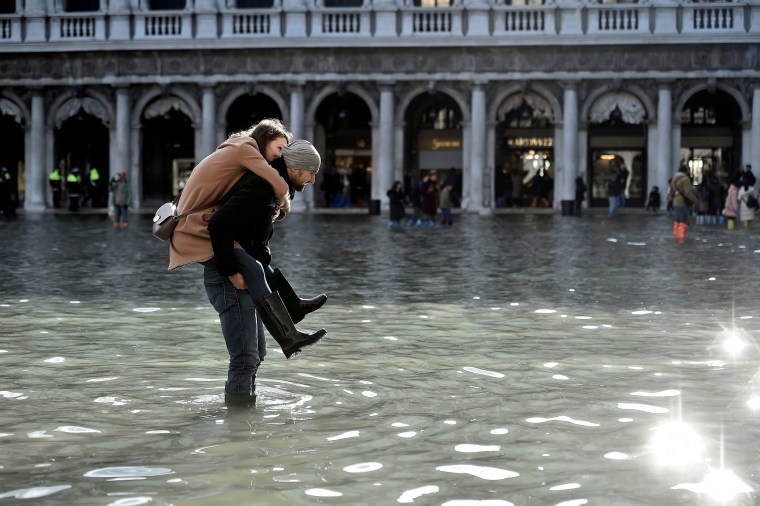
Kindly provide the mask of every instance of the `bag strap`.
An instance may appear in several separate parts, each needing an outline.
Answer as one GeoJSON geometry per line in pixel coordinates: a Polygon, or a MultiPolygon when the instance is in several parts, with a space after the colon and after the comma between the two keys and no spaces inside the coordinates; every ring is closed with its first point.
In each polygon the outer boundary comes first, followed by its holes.
{"type": "MultiPolygon", "coordinates": [[[[187,212],[174,216],[174,219],[177,220],[187,216],[216,206],[218,204],[213,204],[209,206],[203,206],[195,208],[187,212]]],[[[180,191],[173,201],[175,208],[179,201],[182,193],[182,189],[180,191]]]]}

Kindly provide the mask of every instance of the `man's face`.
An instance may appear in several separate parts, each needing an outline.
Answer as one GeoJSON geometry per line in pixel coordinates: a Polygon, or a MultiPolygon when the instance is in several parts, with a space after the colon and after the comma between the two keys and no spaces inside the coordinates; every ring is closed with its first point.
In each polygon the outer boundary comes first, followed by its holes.
{"type": "Polygon", "coordinates": [[[283,147],[287,144],[287,139],[284,137],[278,137],[270,142],[267,146],[266,151],[264,154],[264,158],[269,162],[273,161],[273,160],[282,156],[282,151],[283,147]]]}
{"type": "Polygon", "coordinates": [[[315,174],[310,171],[302,170],[288,169],[288,175],[291,183],[293,187],[296,191],[300,192],[304,190],[306,184],[314,184],[315,180],[315,174]]]}

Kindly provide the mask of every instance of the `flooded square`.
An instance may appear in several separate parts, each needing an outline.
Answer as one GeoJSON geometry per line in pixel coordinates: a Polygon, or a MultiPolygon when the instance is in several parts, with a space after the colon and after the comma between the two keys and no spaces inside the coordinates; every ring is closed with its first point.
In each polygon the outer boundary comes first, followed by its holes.
{"type": "Polygon", "coordinates": [[[135,215],[128,230],[114,230],[102,215],[27,214],[0,227],[0,279],[0,504],[196,505],[379,504],[464,505],[751,505],[757,503],[760,406],[760,334],[757,273],[760,243],[757,230],[728,230],[717,225],[691,226],[686,244],[675,244],[668,217],[643,215],[564,217],[548,214],[456,215],[453,227],[387,229],[385,218],[361,215],[295,214],[278,224],[271,244],[274,260],[302,296],[328,293],[328,303],[297,326],[329,331],[324,341],[287,361],[272,339],[257,379],[258,404],[253,410],[226,408],[223,397],[227,358],[217,315],[205,297],[201,269],[194,265],[169,274],[166,245],[150,236],[150,215],[135,215]]]}

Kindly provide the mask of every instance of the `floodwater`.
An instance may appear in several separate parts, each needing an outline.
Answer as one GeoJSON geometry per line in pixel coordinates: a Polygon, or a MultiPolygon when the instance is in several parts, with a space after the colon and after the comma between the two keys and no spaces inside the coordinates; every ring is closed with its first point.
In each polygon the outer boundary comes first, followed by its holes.
{"type": "Polygon", "coordinates": [[[258,405],[252,409],[227,409],[222,400],[227,358],[216,315],[206,300],[199,267],[167,273],[166,245],[150,236],[148,215],[133,216],[130,230],[113,230],[104,215],[28,214],[0,227],[0,504],[89,505],[389,505],[757,505],[760,482],[760,319],[758,299],[759,231],[694,225],[685,244],[674,244],[670,219],[643,215],[564,217],[552,215],[457,216],[453,228],[388,230],[383,216],[294,215],[278,225],[272,244],[275,262],[304,296],[326,291],[329,303],[298,325],[306,329],[327,328],[327,338],[288,361],[272,341],[258,380],[258,405]]]}

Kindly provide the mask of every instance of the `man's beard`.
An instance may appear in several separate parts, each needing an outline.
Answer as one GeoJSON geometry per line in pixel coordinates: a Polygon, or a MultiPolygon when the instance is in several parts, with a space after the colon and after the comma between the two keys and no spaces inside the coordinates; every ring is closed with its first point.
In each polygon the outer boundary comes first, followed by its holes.
{"type": "Polygon", "coordinates": [[[306,185],[306,183],[303,183],[299,185],[293,185],[294,190],[298,192],[302,192],[304,189],[306,185]]]}

